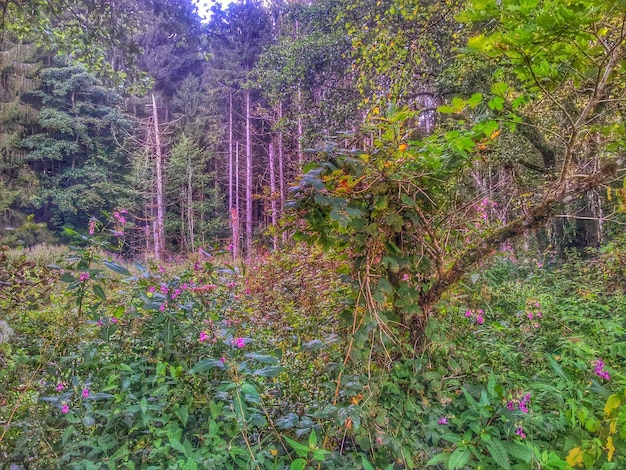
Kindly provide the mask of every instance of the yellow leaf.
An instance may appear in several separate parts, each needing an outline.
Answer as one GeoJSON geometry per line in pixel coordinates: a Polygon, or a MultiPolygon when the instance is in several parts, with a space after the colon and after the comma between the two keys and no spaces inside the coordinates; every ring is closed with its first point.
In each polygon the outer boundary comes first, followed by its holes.
{"type": "Polygon", "coordinates": [[[612,394],[608,398],[604,408],[604,413],[605,417],[609,417],[613,411],[617,409],[620,405],[621,404],[621,400],[620,396],[616,394],[612,394]]]}
{"type": "Polygon", "coordinates": [[[612,420],[610,424],[610,429],[609,431],[611,435],[616,433],[617,421],[618,420],[612,420]]]}
{"type": "Polygon", "coordinates": [[[607,440],[607,444],[606,448],[608,452],[608,457],[607,455],[608,462],[611,462],[615,449],[614,445],[613,444],[612,436],[609,436],[607,440]]]}
{"type": "Polygon", "coordinates": [[[612,200],[611,187],[607,187],[607,197],[610,202],[612,200]]]}
{"type": "Polygon", "coordinates": [[[566,458],[567,463],[572,467],[575,467],[583,463],[583,455],[581,450],[579,446],[575,448],[571,449],[567,457],[566,458]]]}

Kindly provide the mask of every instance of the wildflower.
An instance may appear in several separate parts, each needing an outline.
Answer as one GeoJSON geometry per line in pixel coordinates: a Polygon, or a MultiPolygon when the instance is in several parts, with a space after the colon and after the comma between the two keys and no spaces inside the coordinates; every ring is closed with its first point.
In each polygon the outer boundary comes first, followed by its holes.
{"type": "Polygon", "coordinates": [[[522,427],[521,426],[516,429],[515,434],[519,436],[521,439],[525,439],[526,438],[526,434],[524,432],[522,427]]]}
{"type": "Polygon", "coordinates": [[[404,273],[402,276],[401,280],[406,282],[407,281],[411,278],[410,277],[408,273],[404,273]]]}
{"type": "Polygon", "coordinates": [[[467,310],[465,313],[465,316],[469,318],[470,316],[471,318],[473,314],[471,310],[467,310]]]}
{"type": "Polygon", "coordinates": [[[530,320],[532,320],[534,316],[533,312],[528,312],[527,315],[530,320]]]}
{"type": "Polygon", "coordinates": [[[80,273],[79,278],[79,282],[83,282],[87,281],[90,277],[90,274],[87,272],[82,272],[84,273],[80,273]]]}
{"type": "Polygon", "coordinates": [[[508,410],[513,411],[515,409],[515,405],[514,401],[509,401],[507,404],[507,406],[508,410]]]}
{"type": "Polygon", "coordinates": [[[437,423],[440,425],[443,425],[448,424],[448,421],[446,417],[444,416],[439,419],[437,423]]]}
{"type": "Polygon", "coordinates": [[[169,291],[168,287],[164,285],[161,285],[160,290],[162,294],[167,295],[169,291]]]}
{"type": "Polygon", "coordinates": [[[68,404],[64,403],[61,409],[61,411],[63,414],[67,414],[70,411],[69,408],[68,404]]]}
{"type": "Polygon", "coordinates": [[[225,363],[226,359],[225,357],[221,357],[220,360],[222,363],[225,363]]]}
{"type": "Polygon", "coordinates": [[[238,348],[242,349],[245,345],[245,339],[240,337],[235,340],[232,340],[232,344],[238,348]]]}
{"type": "Polygon", "coordinates": [[[522,399],[519,404],[519,409],[524,413],[528,413],[529,411],[528,406],[529,400],[530,402],[531,397],[530,393],[527,393],[522,399]]]}
{"type": "Polygon", "coordinates": [[[608,371],[604,370],[605,363],[600,359],[599,359],[594,363],[595,365],[595,373],[597,376],[606,380],[610,380],[610,375],[608,371]]]}
{"type": "Polygon", "coordinates": [[[113,236],[118,237],[123,237],[125,235],[123,231],[119,231],[113,230],[112,232],[113,236]]]}
{"type": "Polygon", "coordinates": [[[60,392],[60,391],[64,390],[65,386],[62,382],[59,382],[56,386],[56,391],[60,392]]]}
{"type": "Polygon", "coordinates": [[[204,331],[203,330],[200,334],[199,338],[199,342],[203,342],[208,340],[209,338],[208,334],[204,331]]]}
{"type": "Polygon", "coordinates": [[[156,290],[155,286],[152,286],[148,287],[147,291],[149,292],[147,293],[154,293],[156,290]]]}
{"type": "Polygon", "coordinates": [[[103,322],[100,318],[97,322],[97,326],[103,326],[103,322]]]}
{"type": "Polygon", "coordinates": [[[89,397],[90,396],[90,392],[88,388],[86,386],[82,391],[82,397],[85,399],[89,397]]]}
{"type": "Polygon", "coordinates": [[[160,305],[159,310],[159,311],[163,312],[164,310],[165,312],[166,306],[164,303],[160,305]]]}
{"type": "Polygon", "coordinates": [[[88,227],[89,231],[89,235],[94,235],[96,227],[96,223],[94,219],[90,219],[88,227]]]}
{"type": "Polygon", "coordinates": [[[159,273],[163,274],[165,271],[163,267],[159,265],[157,268],[159,272],[159,273]]]}
{"type": "Polygon", "coordinates": [[[232,288],[236,287],[236,283],[235,282],[231,282],[227,284],[226,285],[227,288],[232,288]]]}
{"type": "Polygon", "coordinates": [[[484,323],[484,319],[483,316],[479,314],[476,319],[477,323],[481,325],[485,324],[484,323]]]}
{"type": "Polygon", "coordinates": [[[111,317],[111,320],[109,320],[113,323],[118,323],[118,321],[119,321],[117,317],[111,317]]]}

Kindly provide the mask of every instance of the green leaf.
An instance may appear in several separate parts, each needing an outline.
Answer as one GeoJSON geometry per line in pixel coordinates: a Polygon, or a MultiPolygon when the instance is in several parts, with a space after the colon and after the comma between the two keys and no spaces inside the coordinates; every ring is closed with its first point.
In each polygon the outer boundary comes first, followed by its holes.
{"type": "Polygon", "coordinates": [[[291,429],[295,427],[299,424],[299,416],[295,413],[291,413],[281,418],[277,419],[274,423],[277,428],[285,430],[286,429],[291,429]]]}
{"type": "Polygon", "coordinates": [[[63,282],[68,283],[72,283],[77,281],[77,279],[75,277],[68,273],[63,273],[60,277],[59,279],[63,282]]]}
{"type": "Polygon", "coordinates": [[[224,364],[221,360],[217,359],[205,359],[200,361],[194,365],[190,372],[193,373],[203,372],[215,368],[224,368],[224,364]]]}
{"type": "Polygon", "coordinates": [[[308,447],[292,439],[287,436],[282,436],[285,440],[299,456],[303,457],[307,457],[311,449],[308,447]]]}
{"type": "Polygon", "coordinates": [[[254,376],[269,377],[274,377],[278,375],[282,372],[284,368],[281,366],[268,366],[263,368],[252,371],[254,376]]]}
{"type": "Polygon", "coordinates": [[[268,364],[276,364],[278,360],[274,357],[269,355],[264,355],[256,353],[248,353],[244,356],[249,359],[268,364]]]}
{"type": "Polygon", "coordinates": [[[297,459],[292,462],[290,466],[290,470],[302,470],[306,467],[307,461],[303,459],[297,459]]]}
{"type": "Polygon", "coordinates": [[[467,100],[467,104],[473,109],[481,103],[483,99],[483,95],[480,93],[475,93],[467,100]]]}
{"type": "Polygon", "coordinates": [[[314,429],[312,431],[309,437],[309,448],[313,449],[316,447],[317,443],[317,436],[314,429]]]}
{"type": "Polygon", "coordinates": [[[451,443],[456,444],[461,442],[462,441],[462,437],[457,434],[451,433],[445,433],[440,437],[444,440],[451,443]]]}
{"type": "Polygon", "coordinates": [[[104,265],[108,268],[119,274],[125,275],[126,276],[130,276],[131,274],[125,267],[119,264],[112,262],[108,261],[104,261],[104,265]]]}
{"type": "Polygon", "coordinates": [[[363,470],[375,470],[375,468],[373,467],[365,456],[362,456],[362,462],[363,470]]]}
{"type": "Polygon", "coordinates": [[[96,284],[95,284],[92,286],[94,294],[100,299],[103,301],[106,301],[106,297],[105,293],[103,289],[100,285],[96,284]]]}
{"type": "Polygon", "coordinates": [[[443,452],[441,453],[436,455],[432,458],[426,463],[426,467],[431,466],[441,463],[447,464],[449,461],[451,454],[452,453],[447,452],[443,452]]]}
{"type": "Polygon", "coordinates": [[[516,442],[511,442],[503,441],[502,444],[510,456],[516,459],[529,464],[533,457],[533,453],[531,449],[524,445],[520,443],[516,442]]]}
{"type": "Polygon", "coordinates": [[[448,463],[448,470],[454,470],[461,469],[469,460],[471,453],[467,448],[463,447],[459,447],[451,454],[448,463]]]}
{"type": "Polygon", "coordinates": [[[506,470],[510,470],[511,467],[508,456],[507,451],[499,440],[494,439],[489,442],[486,445],[488,451],[500,468],[502,468],[506,470]]]}
{"type": "Polygon", "coordinates": [[[62,437],[62,445],[66,445],[69,439],[73,436],[75,429],[74,425],[70,425],[69,427],[64,430],[62,437]]]}

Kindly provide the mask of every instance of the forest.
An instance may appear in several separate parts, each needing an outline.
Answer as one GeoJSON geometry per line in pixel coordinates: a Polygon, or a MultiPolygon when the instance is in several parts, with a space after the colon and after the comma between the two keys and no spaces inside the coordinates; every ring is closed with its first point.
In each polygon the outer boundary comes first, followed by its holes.
{"type": "Polygon", "coordinates": [[[187,0],[0,0],[0,470],[54,469],[387,469],[619,470],[626,468],[626,5],[623,0],[241,0],[226,4],[187,0]]]}

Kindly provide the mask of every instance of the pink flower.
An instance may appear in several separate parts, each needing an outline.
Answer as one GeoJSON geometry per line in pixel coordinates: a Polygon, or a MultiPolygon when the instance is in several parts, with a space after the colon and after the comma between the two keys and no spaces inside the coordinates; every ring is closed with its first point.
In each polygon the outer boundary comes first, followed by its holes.
{"type": "Polygon", "coordinates": [[[437,423],[440,425],[443,425],[448,424],[448,421],[446,417],[444,416],[439,419],[437,423]]]}
{"type": "Polygon", "coordinates": [[[159,308],[159,309],[161,312],[165,311],[166,307],[166,305],[165,304],[161,304],[159,308]]]}
{"type": "Polygon", "coordinates": [[[88,227],[89,229],[89,233],[90,235],[94,235],[96,227],[96,223],[94,219],[90,219],[88,227]]]}
{"type": "Polygon", "coordinates": [[[118,321],[118,318],[115,317],[111,317],[111,322],[114,323],[118,323],[119,319],[118,321]]]}
{"type": "Polygon", "coordinates": [[[221,357],[220,360],[223,364],[224,363],[226,362],[226,358],[225,357],[221,357]]]}
{"type": "Polygon", "coordinates": [[[67,404],[63,404],[62,409],[61,407],[61,411],[63,414],[67,414],[70,410],[68,405],[67,404]]]}
{"type": "Polygon", "coordinates": [[[64,390],[65,386],[62,382],[59,382],[56,386],[56,391],[60,392],[60,391],[64,390]]]}
{"type": "Polygon", "coordinates": [[[209,338],[208,334],[204,331],[203,330],[200,334],[199,338],[199,342],[203,342],[208,340],[209,338]]]}
{"type": "Polygon", "coordinates": [[[245,346],[245,342],[244,338],[238,337],[237,339],[232,341],[232,344],[241,349],[242,348],[245,346]]]}
{"type": "Polygon", "coordinates": [[[485,324],[484,323],[484,318],[480,315],[478,315],[476,319],[477,323],[481,325],[485,324]]]}
{"type": "Polygon", "coordinates": [[[151,286],[146,290],[150,293],[154,293],[156,290],[155,286],[151,286]]]}
{"type": "Polygon", "coordinates": [[[157,268],[159,272],[160,274],[161,272],[161,274],[165,272],[164,268],[163,267],[159,265],[157,268]]]}
{"type": "Polygon", "coordinates": [[[80,273],[79,278],[79,282],[83,282],[87,281],[90,277],[90,274],[87,272],[82,272],[84,273],[80,273]]]}
{"type": "Polygon", "coordinates": [[[168,287],[164,285],[161,285],[160,290],[162,294],[167,295],[169,291],[168,287]]]}
{"type": "Polygon", "coordinates": [[[526,438],[526,434],[523,431],[523,429],[520,425],[515,432],[515,434],[519,436],[521,439],[525,439],[526,438]]]}
{"type": "Polygon", "coordinates": [[[90,393],[88,388],[86,386],[82,391],[82,397],[85,399],[89,397],[90,393]]]}
{"type": "Polygon", "coordinates": [[[408,273],[404,273],[406,274],[403,274],[401,280],[406,282],[407,281],[411,278],[410,277],[408,273]]]}
{"type": "Polygon", "coordinates": [[[530,320],[532,320],[534,316],[535,315],[531,312],[528,312],[527,315],[530,320]]]}
{"type": "Polygon", "coordinates": [[[469,318],[470,316],[471,318],[473,314],[471,310],[467,310],[465,313],[465,316],[469,318]]]}
{"type": "Polygon", "coordinates": [[[509,401],[507,404],[507,406],[508,410],[513,411],[515,409],[515,405],[514,401],[509,401]]]}
{"type": "Polygon", "coordinates": [[[604,370],[605,363],[600,359],[598,359],[595,363],[595,373],[598,377],[602,378],[607,381],[610,380],[610,375],[608,371],[604,370]]]}

